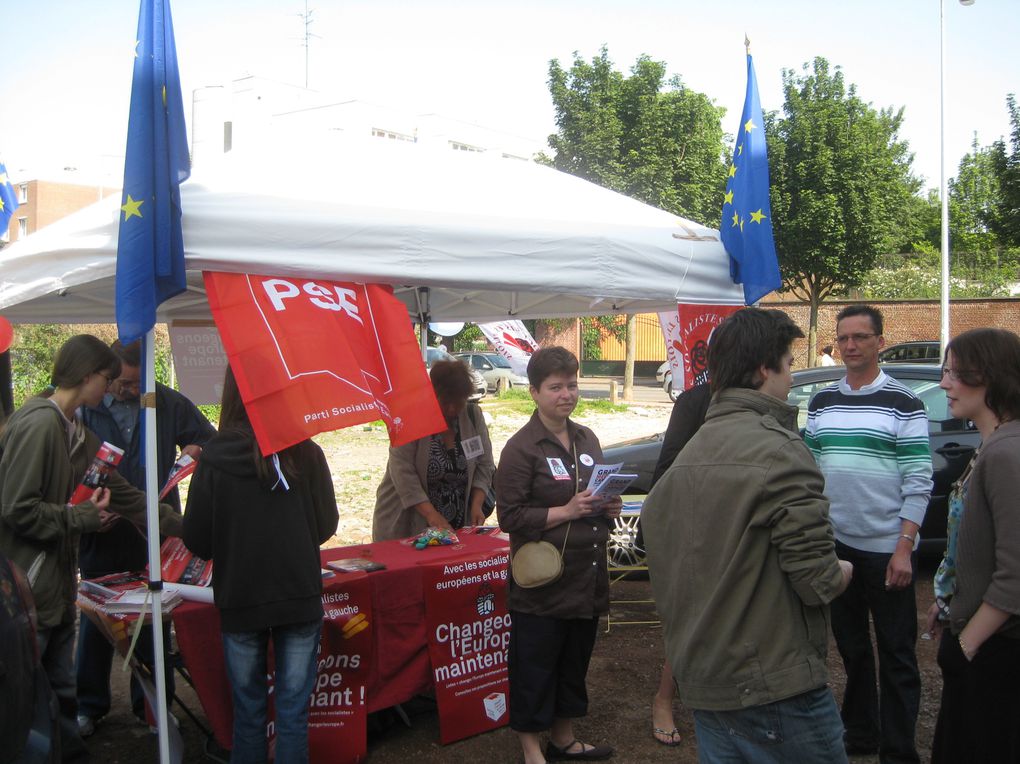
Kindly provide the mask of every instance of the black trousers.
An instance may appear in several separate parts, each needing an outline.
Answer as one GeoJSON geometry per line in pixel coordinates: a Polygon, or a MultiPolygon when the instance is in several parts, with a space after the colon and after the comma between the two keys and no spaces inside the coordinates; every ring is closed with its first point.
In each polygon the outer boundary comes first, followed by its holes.
{"type": "Polygon", "coordinates": [[[541,616],[513,611],[508,662],[510,692],[509,707],[509,726],[517,732],[540,732],[550,729],[555,718],[577,718],[587,715],[588,701],[585,680],[597,633],[598,618],[569,619],[541,616]]]}
{"type": "Polygon", "coordinates": [[[1020,640],[993,635],[981,647],[971,663],[965,660],[956,635],[944,628],[938,652],[938,661],[943,677],[941,703],[933,741],[932,764],[991,764],[995,762],[1020,762],[1020,640]]]}

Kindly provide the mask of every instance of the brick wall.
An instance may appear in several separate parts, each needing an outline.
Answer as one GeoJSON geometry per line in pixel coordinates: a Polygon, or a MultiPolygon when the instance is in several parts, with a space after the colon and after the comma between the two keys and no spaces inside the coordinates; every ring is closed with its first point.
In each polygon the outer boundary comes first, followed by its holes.
{"type": "MultiPolygon", "coordinates": [[[[870,303],[883,312],[885,326],[884,333],[887,346],[913,340],[938,340],[940,335],[940,310],[938,300],[919,300],[915,301],[877,301],[870,303]]],[[[998,327],[1020,333],[1020,298],[1002,298],[998,299],[962,299],[950,301],[950,324],[952,337],[971,328],[998,327]]],[[[857,301],[834,301],[825,303],[819,308],[818,327],[818,344],[815,355],[827,344],[835,345],[835,317],[842,308],[857,301]]],[[[659,351],[658,361],[665,360],[665,352],[656,314],[641,314],[638,321],[639,347],[651,342],[659,351]]],[[[770,302],[764,307],[779,309],[788,313],[807,336],[809,317],[809,306],[799,302],[770,302]]],[[[536,338],[542,345],[560,343],[574,352],[579,353],[579,321],[567,329],[549,337],[556,337],[551,341],[541,332],[536,338]]],[[[604,344],[603,361],[618,362],[621,375],[625,352],[623,345],[619,343],[604,344]]],[[[808,365],[807,339],[794,342],[795,368],[803,368],[808,365]]],[[[640,357],[636,360],[652,360],[640,357]]],[[[838,359],[838,350],[833,354],[838,359]]]]}

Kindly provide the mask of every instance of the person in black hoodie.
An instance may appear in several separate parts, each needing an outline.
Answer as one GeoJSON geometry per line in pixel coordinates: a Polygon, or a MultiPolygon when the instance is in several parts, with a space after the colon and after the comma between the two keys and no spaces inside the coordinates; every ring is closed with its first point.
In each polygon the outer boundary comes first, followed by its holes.
{"type": "Polygon", "coordinates": [[[231,369],[225,376],[219,433],[208,442],[191,481],[184,520],[183,542],[196,555],[213,561],[214,601],[220,612],[223,647],[234,707],[232,763],[268,761],[267,734],[267,645],[272,638],[275,657],[275,758],[277,762],[306,762],[308,758],[308,712],[323,614],[319,546],[334,533],[339,518],[331,476],[322,450],[309,439],[270,456],[262,457],[231,369]]]}

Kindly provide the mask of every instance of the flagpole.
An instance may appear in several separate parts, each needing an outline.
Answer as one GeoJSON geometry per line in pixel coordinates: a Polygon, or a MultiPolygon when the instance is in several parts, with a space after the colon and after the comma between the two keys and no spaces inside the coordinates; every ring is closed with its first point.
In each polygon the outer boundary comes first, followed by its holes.
{"type": "Polygon", "coordinates": [[[154,329],[150,328],[144,338],[145,359],[144,388],[142,399],[145,441],[144,454],[146,489],[147,534],[149,569],[149,586],[152,597],[152,623],[154,666],[156,682],[156,696],[153,710],[156,716],[159,747],[159,761],[164,764],[170,762],[166,692],[167,681],[166,674],[162,603],[162,587],[158,503],[159,499],[156,419],[154,329]]]}

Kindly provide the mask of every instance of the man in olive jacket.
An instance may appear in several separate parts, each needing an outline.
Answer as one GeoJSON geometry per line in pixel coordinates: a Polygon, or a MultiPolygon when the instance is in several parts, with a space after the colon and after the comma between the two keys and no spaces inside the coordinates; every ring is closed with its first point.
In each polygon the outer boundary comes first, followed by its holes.
{"type": "Polygon", "coordinates": [[[748,308],[731,315],[714,332],[708,356],[713,398],[704,424],[647,497],[642,513],[653,592],[664,626],[667,657],[682,701],[694,710],[697,739],[703,760],[756,760],[767,751],[772,762],[846,762],[840,717],[827,682],[828,603],[847,587],[852,567],[836,559],[822,476],[797,431],[797,409],[785,403],[792,381],[792,341],[804,334],[783,312],[748,308]]]}

